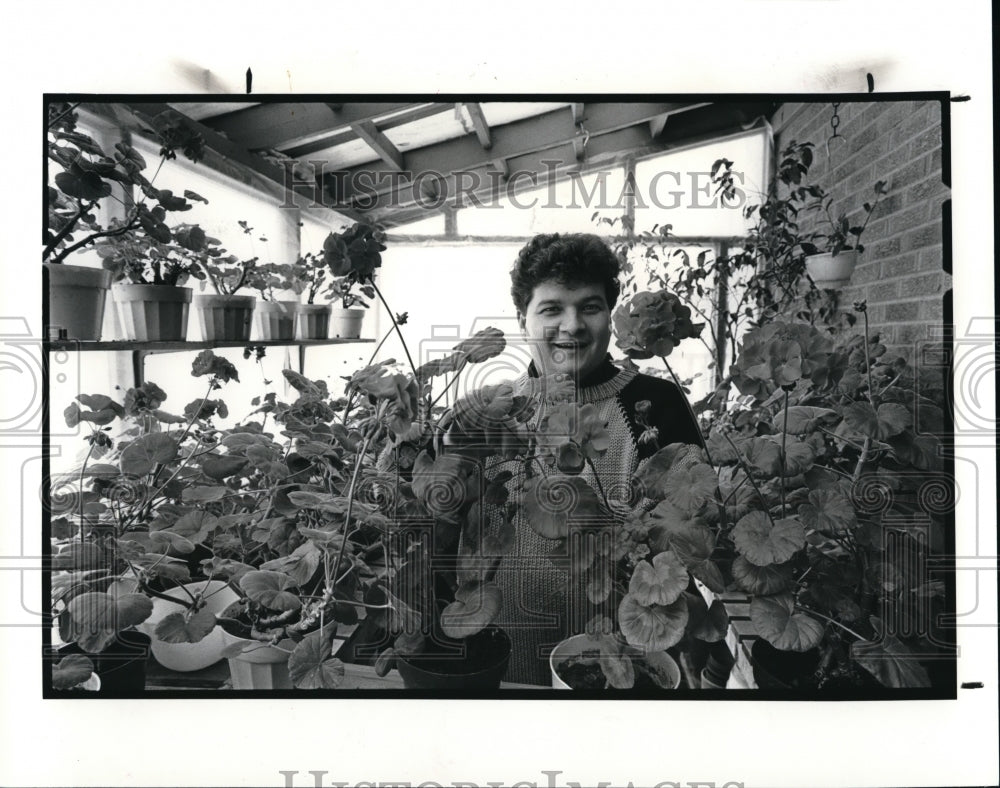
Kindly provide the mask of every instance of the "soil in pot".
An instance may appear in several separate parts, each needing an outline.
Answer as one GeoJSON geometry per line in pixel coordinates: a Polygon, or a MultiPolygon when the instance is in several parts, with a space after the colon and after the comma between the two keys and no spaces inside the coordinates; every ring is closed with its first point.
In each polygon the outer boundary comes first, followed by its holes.
{"type": "MultiPolygon", "coordinates": [[[[609,685],[599,661],[599,649],[592,652],[586,652],[568,657],[556,664],[556,670],[562,680],[573,690],[594,690],[607,689],[609,685]]],[[[654,668],[640,658],[632,658],[635,680],[631,691],[665,691],[664,683],[673,683],[664,672],[659,672],[659,682],[653,676],[654,668]]]]}
{"type": "Polygon", "coordinates": [[[228,657],[232,689],[237,690],[293,689],[293,684],[288,671],[288,660],[295,644],[289,639],[282,642],[280,649],[253,637],[252,626],[245,614],[242,602],[236,601],[220,614],[220,626],[226,647],[239,644],[244,648],[241,654],[228,657]]]}
{"type": "Polygon", "coordinates": [[[497,689],[506,672],[511,652],[511,642],[509,636],[502,630],[496,627],[488,627],[471,637],[460,641],[447,638],[442,638],[429,647],[434,650],[415,655],[397,655],[396,664],[406,688],[413,689],[451,690],[474,689],[497,689]]]}
{"type": "Polygon", "coordinates": [[[99,654],[88,654],[75,643],[66,644],[58,649],[58,660],[70,655],[78,654],[88,657],[94,665],[94,671],[100,678],[100,689],[89,693],[98,696],[109,697],[132,694],[141,692],[145,689],[146,663],[149,655],[150,637],[138,631],[124,631],[118,633],[116,640],[99,654]]]}

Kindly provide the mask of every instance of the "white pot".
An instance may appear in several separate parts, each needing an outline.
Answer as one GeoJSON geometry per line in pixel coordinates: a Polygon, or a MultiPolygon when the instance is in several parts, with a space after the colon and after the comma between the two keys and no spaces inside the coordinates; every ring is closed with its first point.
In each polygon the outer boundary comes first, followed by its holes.
{"type": "Polygon", "coordinates": [[[329,305],[305,304],[300,304],[297,316],[298,338],[303,340],[316,339],[327,339],[329,335],[329,328],[331,308],[329,305]]]}
{"type": "Polygon", "coordinates": [[[249,341],[250,331],[256,297],[247,295],[198,294],[193,297],[204,341],[249,341]]]}
{"type": "Polygon", "coordinates": [[[366,310],[362,309],[346,309],[339,307],[331,307],[329,334],[330,338],[360,338],[362,321],[366,310]]]}
{"type": "MultiPolygon", "coordinates": [[[[168,669],[180,672],[196,671],[210,666],[219,660],[226,645],[222,628],[218,625],[203,639],[196,643],[166,643],[158,639],[155,634],[156,625],[171,613],[182,612],[185,608],[179,604],[173,604],[165,600],[153,597],[153,612],[147,620],[136,627],[151,637],[151,651],[158,662],[168,669]]],[[[216,615],[220,614],[240,596],[223,581],[212,580],[196,582],[162,592],[167,596],[188,601],[195,594],[202,593],[205,598],[205,608],[216,615]]]]}
{"type": "Polygon", "coordinates": [[[254,313],[254,322],[257,338],[264,341],[283,340],[293,340],[295,336],[295,325],[299,304],[295,301],[260,301],[256,306],[254,313]]]}
{"type": "MultiPolygon", "coordinates": [[[[553,689],[572,689],[557,673],[556,666],[567,658],[578,656],[588,651],[594,651],[595,655],[591,658],[587,658],[584,662],[596,664],[600,662],[597,643],[586,635],[575,635],[559,643],[550,654],[549,662],[553,689]]],[[[669,655],[665,655],[668,661],[672,688],[676,688],[680,685],[681,677],[681,669],[669,655]]]]}
{"type": "Polygon", "coordinates": [[[144,341],[185,341],[187,334],[188,310],[193,294],[191,288],[146,284],[120,284],[112,287],[112,293],[127,340],[144,341]]]}
{"type": "Polygon", "coordinates": [[[222,634],[226,647],[239,643],[244,645],[245,650],[237,657],[228,658],[233,689],[259,689],[263,690],[276,689],[292,689],[293,685],[288,672],[288,661],[295,644],[292,640],[283,641],[281,649],[256,641],[235,636],[218,627],[222,634]]]}
{"type": "Polygon", "coordinates": [[[835,290],[840,289],[847,285],[858,261],[858,250],[844,250],[835,256],[830,253],[824,253],[805,257],[806,271],[815,284],[817,288],[835,290]]]}
{"type": "Polygon", "coordinates": [[[111,272],[104,269],[62,264],[43,264],[48,276],[49,326],[65,329],[67,338],[94,341],[100,340],[107,292],[111,284],[111,272]]]}

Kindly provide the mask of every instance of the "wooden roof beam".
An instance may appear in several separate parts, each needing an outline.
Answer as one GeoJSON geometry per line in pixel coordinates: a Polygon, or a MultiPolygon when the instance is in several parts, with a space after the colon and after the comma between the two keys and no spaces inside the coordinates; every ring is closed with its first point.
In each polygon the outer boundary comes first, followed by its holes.
{"type": "MultiPolygon", "coordinates": [[[[489,152],[484,151],[478,141],[466,136],[408,151],[406,159],[408,170],[417,176],[425,172],[444,173],[479,167],[500,158],[509,159],[569,144],[576,138],[578,130],[569,113],[563,108],[540,115],[491,128],[492,146],[489,152]]],[[[675,103],[662,102],[629,104],[613,103],[594,103],[587,106],[587,130],[590,135],[588,151],[592,150],[596,140],[602,135],[641,125],[648,141],[648,130],[645,125],[650,119],[665,113],[671,114],[706,105],[703,103],[675,103]]],[[[374,162],[340,171],[337,176],[346,184],[341,198],[350,199],[356,193],[370,199],[371,195],[395,189],[397,180],[389,175],[398,171],[395,166],[374,162]],[[355,190],[354,186],[362,175],[363,187],[355,190]]],[[[327,178],[335,174],[328,172],[327,178]]]]}
{"type": "Polygon", "coordinates": [[[465,104],[465,105],[474,126],[476,134],[483,149],[488,150],[492,147],[492,142],[490,128],[486,120],[480,104],[475,102],[465,104]]]}
{"type": "Polygon", "coordinates": [[[371,147],[386,164],[398,171],[403,171],[404,165],[402,153],[375,125],[371,120],[366,120],[351,125],[352,130],[371,147]]]}
{"type": "MultiPolygon", "coordinates": [[[[353,131],[348,129],[317,137],[312,141],[300,144],[290,148],[286,148],[282,151],[290,157],[300,159],[317,152],[324,151],[342,144],[355,140],[357,136],[353,131]]],[[[437,104],[427,104],[399,114],[378,123],[378,127],[382,132],[413,122],[448,111],[445,105],[437,104]]]]}
{"type": "Polygon", "coordinates": [[[207,126],[249,149],[273,148],[281,149],[313,141],[319,136],[328,137],[337,129],[346,129],[359,122],[376,119],[386,114],[421,105],[410,102],[378,103],[344,103],[339,111],[333,109],[336,104],[316,102],[283,102],[279,103],[268,103],[202,120],[207,126]]]}

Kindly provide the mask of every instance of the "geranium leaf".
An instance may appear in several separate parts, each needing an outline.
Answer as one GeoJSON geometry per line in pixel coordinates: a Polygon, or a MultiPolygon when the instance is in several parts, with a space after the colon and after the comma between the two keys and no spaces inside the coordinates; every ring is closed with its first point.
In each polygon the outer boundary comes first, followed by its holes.
{"type": "Polygon", "coordinates": [[[209,456],[204,459],[202,463],[202,470],[204,474],[210,478],[220,481],[236,474],[246,466],[248,461],[245,458],[233,456],[209,456]]]}
{"type": "Polygon", "coordinates": [[[733,578],[741,589],[748,593],[758,595],[770,595],[778,593],[787,589],[791,581],[791,574],[787,566],[776,564],[765,566],[758,566],[750,562],[743,556],[737,556],[732,563],[732,570],[733,578]]]}
{"type": "Polygon", "coordinates": [[[617,689],[631,689],[634,685],[635,675],[633,662],[629,656],[620,653],[618,645],[612,637],[603,637],[600,641],[600,664],[603,673],[611,687],[617,689]]]}
{"type": "Polygon", "coordinates": [[[790,406],[787,410],[787,423],[785,417],[779,414],[776,420],[776,426],[781,429],[791,434],[805,434],[813,432],[821,426],[829,426],[836,423],[839,417],[835,411],[827,408],[808,406],[790,406]]]}
{"type": "Polygon", "coordinates": [[[805,530],[799,521],[792,518],[783,518],[772,523],[765,513],[755,511],[744,516],[733,529],[732,536],[737,549],[752,563],[758,566],[765,566],[786,561],[800,549],[805,546],[805,530]]]}
{"type": "Polygon", "coordinates": [[[178,445],[176,441],[165,433],[154,433],[142,436],[131,443],[122,453],[120,460],[120,467],[123,474],[135,476],[142,476],[150,472],[158,464],[165,464],[171,462],[177,455],[178,445]]]}
{"type": "Polygon", "coordinates": [[[334,632],[333,628],[325,628],[308,635],[298,644],[289,659],[288,665],[289,673],[295,687],[299,689],[335,689],[341,685],[345,672],[343,663],[331,655],[332,640],[334,632]]]}
{"type": "Polygon", "coordinates": [[[664,650],[678,643],[683,636],[688,619],[688,610],[686,601],[681,597],[669,606],[646,606],[638,602],[631,594],[626,594],[619,606],[619,623],[622,632],[629,644],[648,651],[664,650]]]}
{"type": "Polygon", "coordinates": [[[458,638],[465,638],[475,634],[493,622],[500,611],[502,597],[500,588],[493,583],[481,584],[473,582],[461,585],[455,595],[455,601],[451,603],[442,611],[440,619],[442,632],[449,637],[458,638]]]}
{"type": "Polygon", "coordinates": [[[86,682],[94,671],[94,666],[90,659],[83,655],[77,654],[72,654],[62,658],[53,668],[52,675],[52,685],[54,690],[67,690],[86,682]]]}
{"type": "Polygon", "coordinates": [[[688,634],[697,639],[706,642],[717,642],[725,639],[728,629],[729,617],[721,600],[715,599],[709,607],[703,597],[697,593],[684,592],[684,597],[687,603],[689,615],[688,634]]]}
{"type": "Polygon", "coordinates": [[[838,491],[830,490],[814,490],[809,493],[808,502],[800,505],[798,512],[804,527],[827,532],[840,533],[855,528],[857,524],[856,512],[849,499],[838,491]]]}
{"type": "Polygon", "coordinates": [[[115,624],[118,631],[140,624],[150,617],[153,611],[153,604],[151,599],[143,594],[129,593],[117,597],[115,601],[115,607],[117,618],[115,624]]]}
{"type": "Polygon", "coordinates": [[[859,641],[851,644],[851,657],[878,680],[884,686],[894,688],[930,687],[931,683],[928,675],[915,656],[897,637],[884,631],[881,620],[873,617],[872,622],[880,636],[878,641],[859,641]]]}
{"type": "Polygon", "coordinates": [[[568,536],[571,523],[593,525],[595,519],[606,517],[606,513],[594,489],[579,476],[560,476],[554,474],[543,478],[535,477],[525,482],[523,506],[526,519],[535,532],[548,539],[559,539],[568,536]]]}
{"type": "Polygon", "coordinates": [[[794,602],[790,594],[781,594],[776,596],[756,597],[751,601],[750,612],[751,620],[757,633],[777,649],[787,651],[805,651],[819,644],[824,632],[824,625],[820,622],[804,613],[794,611],[794,602]]]}
{"type": "Polygon", "coordinates": [[[716,474],[712,467],[703,463],[675,464],[667,473],[663,483],[665,498],[687,514],[693,514],[700,510],[706,503],[714,499],[716,489],[718,485],[716,474]]]}
{"type": "Polygon", "coordinates": [[[722,593],[725,589],[725,581],[717,564],[710,559],[715,547],[716,540],[713,534],[707,527],[689,532],[676,534],[671,539],[672,549],[681,560],[691,574],[713,592],[722,593]]]}
{"type": "Polygon", "coordinates": [[[76,641],[85,652],[95,653],[102,651],[114,638],[116,632],[115,623],[116,610],[114,597],[104,592],[86,592],[75,597],[69,602],[67,609],[69,616],[69,640],[76,641]]]}
{"type": "Polygon", "coordinates": [[[240,586],[251,600],[273,610],[289,611],[301,609],[302,604],[298,595],[287,590],[295,586],[294,581],[287,575],[280,572],[264,570],[258,570],[244,574],[240,579],[240,586]]]}
{"type": "Polygon", "coordinates": [[[205,503],[220,500],[232,492],[228,488],[219,486],[211,487],[193,487],[185,488],[182,493],[182,500],[186,503],[205,503]]]}
{"type": "Polygon", "coordinates": [[[167,643],[196,643],[201,641],[214,629],[216,622],[216,616],[211,610],[203,609],[195,613],[185,612],[175,612],[169,614],[156,625],[155,632],[157,638],[167,643]]]}
{"type": "Polygon", "coordinates": [[[651,562],[643,560],[637,563],[629,584],[629,593],[635,601],[642,605],[669,605],[677,599],[688,585],[689,575],[681,560],[671,551],[665,551],[654,556],[651,562]]]}

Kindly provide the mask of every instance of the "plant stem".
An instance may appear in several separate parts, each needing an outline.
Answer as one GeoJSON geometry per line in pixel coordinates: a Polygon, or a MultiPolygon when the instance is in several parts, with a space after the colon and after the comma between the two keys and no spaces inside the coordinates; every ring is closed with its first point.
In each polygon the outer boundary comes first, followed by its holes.
{"type": "Polygon", "coordinates": [[[365,437],[361,448],[358,454],[352,476],[346,495],[348,501],[344,524],[342,542],[331,575],[336,578],[345,553],[348,540],[349,530],[354,500],[354,493],[360,471],[372,435],[370,435],[365,437]]]}
{"type": "Polygon", "coordinates": [[[796,604],[799,609],[811,615],[815,616],[836,626],[853,636],[858,640],[863,641],[867,640],[867,639],[834,619],[804,606],[796,604]]]}
{"type": "Polygon", "coordinates": [[[408,347],[393,313],[386,301],[381,291],[372,279],[371,284],[388,314],[395,330],[400,340],[415,378],[417,377],[417,370],[408,347]]]}
{"type": "Polygon", "coordinates": [[[730,445],[737,457],[738,463],[753,487],[764,508],[764,512],[767,516],[773,527],[774,523],[768,504],[760,489],[736,446],[726,433],[719,431],[721,435],[730,445]]]}
{"type": "Polygon", "coordinates": [[[781,466],[779,480],[780,484],[781,508],[782,518],[785,514],[785,475],[787,470],[786,463],[786,449],[787,429],[788,407],[789,393],[787,389],[784,392],[784,420],[781,447],[781,466]]]}
{"type": "Polygon", "coordinates": [[[605,505],[609,511],[611,511],[611,507],[606,495],[604,488],[594,463],[590,457],[586,457],[586,461],[590,468],[597,486],[605,505]]]}
{"type": "MultiPolygon", "coordinates": [[[[693,423],[700,433],[700,429],[697,418],[684,392],[683,388],[679,379],[668,362],[665,356],[660,357],[664,364],[674,383],[677,387],[693,423]]],[[[702,448],[708,461],[713,467],[717,467],[704,441],[702,441],[702,448]]]]}

